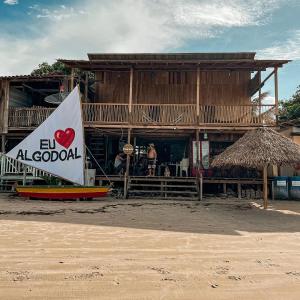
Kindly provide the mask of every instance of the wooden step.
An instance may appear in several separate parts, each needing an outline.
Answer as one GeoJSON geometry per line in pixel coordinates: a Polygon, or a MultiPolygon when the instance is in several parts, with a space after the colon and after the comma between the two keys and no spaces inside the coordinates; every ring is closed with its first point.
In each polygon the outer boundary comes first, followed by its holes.
{"type": "Polygon", "coordinates": [[[168,194],[188,194],[197,195],[198,193],[199,192],[191,191],[173,191],[167,190],[169,191],[163,190],[129,190],[130,195],[132,193],[151,193],[168,194]]]}
{"type": "Polygon", "coordinates": [[[173,188],[192,188],[196,189],[197,188],[196,185],[178,185],[162,184],[150,184],[152,183],[148,184],[148,183],[143,184],[139,183],[140,184],[134,183],[129,183],[129,187],[136,187],[140,186],[147,187],[156,187],[173,188]]]}
{"type": "MultiPolygon", "coordinates": [[[[199,200],[198,197],[194,197],[190,196],[191,197],[176,196],[176,195],[169,197],[165,197],[157,195],[156,197],[155,195],[155,200],[175,200],[192,201],[199,200]]],[[[130,198],[133,199],[141,199],[145,198],[145,197],[137,195],[130,195],[130,198]]],[[[149,197],[146,198],[149,199],[149,197]]]]}
{"type": "Polygon", "coordinates": [[[195,183],[198,181],[194,178],[190,177],[183,178],[179,177],[146,177],[142,176],[144,177],[130,177],[130,182],[137,181],[142,182],[140,181],[149,182],[150,180],[152,181],[156,181],[173,182],[184,182],[195,183]]]}

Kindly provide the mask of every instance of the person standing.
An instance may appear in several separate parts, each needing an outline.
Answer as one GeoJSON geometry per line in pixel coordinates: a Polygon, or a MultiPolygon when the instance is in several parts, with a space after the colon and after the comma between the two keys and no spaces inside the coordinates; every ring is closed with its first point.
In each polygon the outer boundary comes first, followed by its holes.
{"type": "Polygon", "coordinates": [[[115,170],[116,174],[121,175],[122,175],[123,171],[125,165],[124,164],[125,161],[124,154],[123,152],[119,152],[116,156],[115,158],[114,165],[115,170]]]}
{"type": "Polygon", "coordinates": [[[148,163],[148,176],[154,176],[155,174],[156,165],[157,159],[157,153],[155,147],[153,143],[150,143],[147,155],[148,163]]]}

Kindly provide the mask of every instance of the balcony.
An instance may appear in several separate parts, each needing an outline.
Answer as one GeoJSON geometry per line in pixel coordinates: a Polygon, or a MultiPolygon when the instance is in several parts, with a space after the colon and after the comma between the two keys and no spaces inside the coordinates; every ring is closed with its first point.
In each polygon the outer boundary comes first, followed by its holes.
{"type": "MultiPolygon", "coordinates": [[[[192,128],[196,126],[205,127],[241,127],[276,126],[275,105],[200,105],[197,110],[196,104],[133,104],[130,113],[128,104],[94,103],[85,103],[82,105],[83,111],[83,118],[86,126],[114,126],[153,127],[173,127],[192,128]]],[[[36,107],[28,108],[19,107],[9,109],[8,127],[12,129],[29,128],[33,128],[39,125],[53,112],[53,108],[36,107]]]]}

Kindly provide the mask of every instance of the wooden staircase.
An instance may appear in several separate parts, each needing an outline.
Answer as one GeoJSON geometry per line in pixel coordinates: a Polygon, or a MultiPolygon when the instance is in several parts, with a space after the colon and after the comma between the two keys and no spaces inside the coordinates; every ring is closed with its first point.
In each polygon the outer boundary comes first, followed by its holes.
{"type": "MultiPolygon", "coordinates": [[[[102,173],[98,165],[99,163],[103,169],[105,167],[106,155],[106,149],[105,145],[106,143],[105,136],[96,133],[96,132],[88,135],[87,139],[88,141],[88,147],[90,151],[96,160],[97,160],[98,164],[97,165],[95,161],[93,158],[89,158],[92,165],[92,168],[96,169],[96,174],[102,174],[102,173]]],[[[87,155],[89,154],[87,151],[87,155]]]]}
{"type": "Polygon", "coordinates": [[[177,177],[130,177],[128,181],[128,198],[144,198],[167,199],[197,200],[199,200],[199,186],[197,183],[197,179],[192,177],[181,178],[177,177]]]}

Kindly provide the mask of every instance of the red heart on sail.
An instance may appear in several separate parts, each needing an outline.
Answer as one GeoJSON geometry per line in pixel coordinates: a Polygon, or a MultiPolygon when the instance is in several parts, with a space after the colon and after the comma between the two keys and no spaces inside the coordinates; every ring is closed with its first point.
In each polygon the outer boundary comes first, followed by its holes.
{"type": "Polygon", "coordinates": [[[74,129],[70,128],[68,128],[64,130],[65,131],[59,129],[55,132],[54,137],[57,142],[58,143],[62,146],[66,148],[69,148],[73,141],[75,137],[75,133],[74,129]]]}

